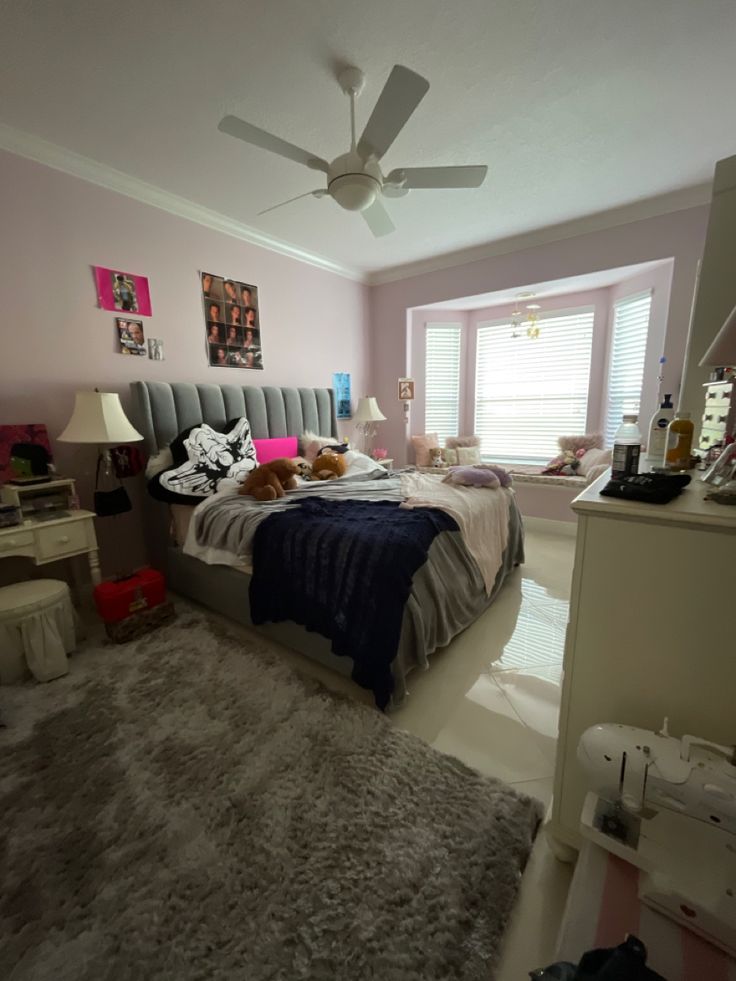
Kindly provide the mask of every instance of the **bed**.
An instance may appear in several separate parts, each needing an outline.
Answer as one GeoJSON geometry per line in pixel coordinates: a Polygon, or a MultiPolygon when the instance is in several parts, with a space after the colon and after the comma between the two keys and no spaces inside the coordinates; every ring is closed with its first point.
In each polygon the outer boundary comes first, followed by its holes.
{"type": "MultiPolygon", "coordinates": [[[[412,577],[410,593],[403,609],[397,652],[391,666],[394,705],[400,702],[406,693],[406,679],[411,669],[428,666],[428,657],[477,619],[493,602],[513,568],[523,560],[523,527],[511,491],[509,499],[505,546],[495,578],[487,588],[458,528],[439,531],[429,547],[426,560],[412,577]]],[[[217,429],[236,417],[247,415],[254,438],[294,436],[307,430],[338,438],[333,391],[325,388],[286,388],[140,381],[132,384],[135,418],[149,456],[160,452],[186,427],[205,422],[217,429]]],[[[152,562],[165,571],[171,589],[283,643],[345,675],[352,675],[357,667],[349,658],[333,655],[330,640],[293,622],[253,624],[249,595],[253,575],[247,566],[210,564],[182,550],[183,539],[191,533],[192,515],[181,509],[170,509],[145,495],[144,524],[152,562]],[[172,519],[179,529],[174,537],[171,533],[172,519]]]]}

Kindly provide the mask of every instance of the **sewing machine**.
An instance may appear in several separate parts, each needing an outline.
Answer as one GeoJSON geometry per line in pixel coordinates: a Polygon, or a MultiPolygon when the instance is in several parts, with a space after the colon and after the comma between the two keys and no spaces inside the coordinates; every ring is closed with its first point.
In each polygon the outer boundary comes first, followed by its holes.
{"type": "Polygon", "coordinates": [[[581,815],[581,834],[640,869],[639,897],[642,902],[685,925],[731,955],[736,957],[736,770],[734,749],[687,735],[679,739],[669,736],[666,719],[662,730],[655,732],[617,724],[596,725],[582,733],[576,753],[590,786],[581,815]]]}

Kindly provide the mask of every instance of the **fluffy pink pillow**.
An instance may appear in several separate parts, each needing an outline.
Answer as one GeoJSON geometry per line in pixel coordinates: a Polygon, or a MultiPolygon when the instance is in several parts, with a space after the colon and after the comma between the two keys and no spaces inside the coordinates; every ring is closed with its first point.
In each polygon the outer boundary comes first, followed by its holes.
{"type": "Polygon", "coordinates": [[[431,466],[430,449],[435,448],[439,448],[438,433],[432,433],[430,434],[417,435],[411,437],[415,453],[415,462],[418,467],[426,467],[431,466]]]}
{"type": "Polygon", "coordinates": [[[480,447],[480,437],[473,435],[469,436],[447,437],[446,440],[446,447],[450,448],[480,447]]]}
{"type": "Polygon", "coordinates": [[[253,439],[258,464],[264,464],[283,457],[292,458],[298,456],[298,441],[296,436],[290,437],[253,439]]]}

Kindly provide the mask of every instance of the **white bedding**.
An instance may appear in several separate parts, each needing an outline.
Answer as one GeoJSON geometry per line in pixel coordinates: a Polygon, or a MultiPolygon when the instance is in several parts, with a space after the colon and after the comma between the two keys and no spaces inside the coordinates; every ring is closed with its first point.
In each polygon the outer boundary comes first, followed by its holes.
{"type": "Polygon", "coordinates": [[[475,561],[483,579],[487,596],[491,593],[508,539],[510,499],[513,493],[510,489],[470,487],[446,483],[438,476],[422,473],[411,472],[402,475],[401,480],[402,491],[407,499],[401,506],[406,508],[433,507],[446,512],[454,518],[462,535],[466,548],[475,561]]]}
{"type": "MultiPolygon", "coordinates": [[[[471,488],[445,484],[439,476],[409,472],[399,475],[400,489],[394,480],[393,499],[401,501],[403,507],[434,507],[451,515],[457,523],[466,548],[481,573],[487,596],[491,593],[507,544],[510,507],[513,491],[509,489],[471,488]]],[[[224,564],[240,570],[252,571],[251,537],[261,518],[254,510],[255,523],[250,523],[248,532],[235,531],[238,525],[231,526],[231,541],[237,541],[232,550],[197,541],[198,522],[191,519],[183,551],[208,564],[224,564]]],[[[363,497],[366,492],[372,495],[387,481],[359,480],[344,486],[346,494],[354,489],[356,497],[363,497]]],[[[202,515],[205,510],[218,507],[225,498],[235,496],[237,485],[210,497],[196,508],[193,517],[202,515]]],[[[303,483],[298,493],[313,492],[319,495],[338,491],[336,480],[326,484],[321,482],[303,483]]],[[[228,509],[230,520],[240,520],[240,506],[236,512],[228,509]]],[[[271,502],[259,505],[248,498],[251,507],[267,509],[271,502]]],[[[222,527],[223,515],[214,515],[215,520],[222,527]]],[[[283,507],[282,502],[273,502],[274,506],[283,507]]]]}
{"type": "MultiPolygon", "coordinates": [[[[208,564],[227,565],[240,571],[252,572],[249,552],[239,555],[231,551],[197,543],[193,516],[208,508],[217,505],[223,496],[231,496],[237,493],[238,485],[235,481],[222,480],[220,484],[221,490],[216,494],[209,497],[195,508],[176,505],[172,505],[172,517],[177,541],[182,547],[183,552],[208,564]],[[186,514],[174,514],[175,507],[186,514]]],[[[382,466],[360,451],[348,450],[344,455],[347,465],[346,477],[367,476],[382,470],[382,466]]],[[[324,485],[319,481],[310,482],[297,478],[300,488],[318,491],[324,485]]]]}

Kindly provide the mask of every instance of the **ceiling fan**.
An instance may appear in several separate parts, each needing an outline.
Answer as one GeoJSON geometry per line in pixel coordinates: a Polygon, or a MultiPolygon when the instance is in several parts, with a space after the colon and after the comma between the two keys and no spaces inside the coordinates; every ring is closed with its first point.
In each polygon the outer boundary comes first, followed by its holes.
{"type": "Polygon", "coordinates": [[[391,233],[395,227],[382,202],[382,197],[399,197],[414,189],[476,188],[482,184],[487,174],[487,166],[414,167],[394,169],[384,176],[379,163],[429,89],[429,81],[404,66],[396,65],[392,70],[360,138],[356,141],[355,116],[355,100],[363,90],[365,79],[364,73],[355,67],[344,68],[337,77],[343,92],[350,97],[351,149],[329,162],[232,115],[225,116],[217,126],[220,131],[325,174],[327,185],[299,195],[259,212],[261,215],[305,197],[331,197],[344,209],[361,213],[374,236],[378,237],[391,233]]]}

